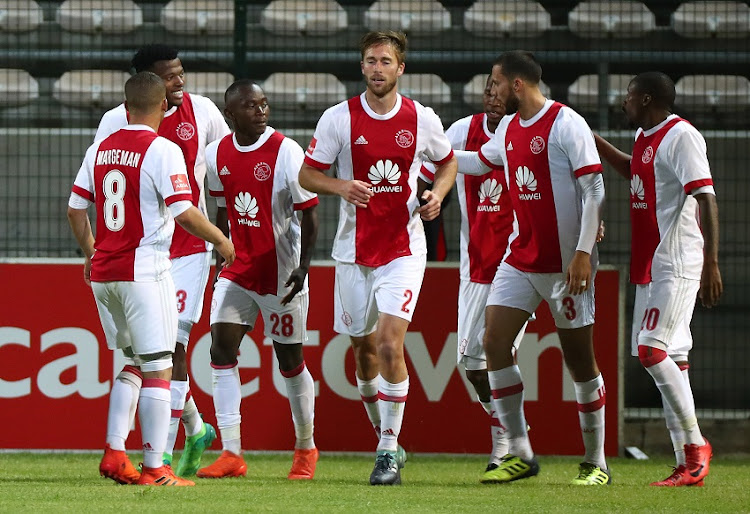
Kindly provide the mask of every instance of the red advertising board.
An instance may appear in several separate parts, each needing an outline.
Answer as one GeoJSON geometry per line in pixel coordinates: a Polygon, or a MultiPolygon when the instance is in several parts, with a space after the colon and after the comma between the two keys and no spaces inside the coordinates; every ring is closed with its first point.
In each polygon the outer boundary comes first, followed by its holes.
{"type": "MultiPolygon", "coordinates": [[[[109,391],[114,377],[122,367],[114,354],[107,349],[90,289],[82,282],[82,264],[65,263],[0,263],[0,282],[3,286],[0,314],[0,408],[7,422],[0,433],[0,448],[75,449],[99,449],[104,445],[109,391]]],[[[458,269],[454,267],[428,267],[420,299],[405,342],[410,381],[408,404],[400,441],[410,452],[486,453],[490,451],[489,422],[470,385],[456,366],[456,341],[458,269]]],[[[333,332],[333,267],[323,264],[310,269],[311,298],[308,325],[310,339],[304,350],[306,362],[316,382],[315,440],[322,451],[372,451],[377,441],[356,390],[353,355],[347,338],[333,332]]],[[[524,377],[527,415],[534,450],[541,454],[583,454],[572,380],[564,366],[551,315],[544,304],[529,327],[519,352],[519,363],[524,377]]],[[[290,450],[294,444],[294,433],[283,381],[278,371],[271,343],[264,339],[261,321],[242,343],[239,361],[243,395],[242,410],[243,449],[250,450],[290,450]]],[[[618,368],[621,311],[619,273],[615,270],[601,270],[596,277],[597,293],[595,339],[597,358],[607,386],[606,454],[618,454],[619,397],[618,368]]],[[[211,371],[209,365],[210,333],[208,323],[209,292],[206,297],[203,319],[193,329],[188,355],[192,392],[205,420],[215,424],[211,394],[211,371]]],[[[137,431],[132,433],[127,446],[138,449],[141,440],[137,431]]]]}

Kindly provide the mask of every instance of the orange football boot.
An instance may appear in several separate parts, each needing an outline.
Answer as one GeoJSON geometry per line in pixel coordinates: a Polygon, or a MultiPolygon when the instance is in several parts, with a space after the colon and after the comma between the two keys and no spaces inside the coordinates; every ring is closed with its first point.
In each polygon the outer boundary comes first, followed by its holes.
{"type": "Polygon", "coordinates": [[[200,478],[218,478],[246,476],[247,470],[247,466],[242,456],[226,450],[224,450],[217,460],[212,464],[197,471],[196,476],[200,478]]]}
{"type": "Polygon", "coordinates": [[[315,448],[310,449],[295,449],[292,466],[287,479],[294,480],[311,480],[314,476],[319,455],[319,451],[315,448]]]}

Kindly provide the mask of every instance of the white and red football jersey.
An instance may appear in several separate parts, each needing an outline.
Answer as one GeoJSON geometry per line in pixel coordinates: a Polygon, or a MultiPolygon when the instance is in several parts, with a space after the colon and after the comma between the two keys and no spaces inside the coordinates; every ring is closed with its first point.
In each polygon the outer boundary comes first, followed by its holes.
{"type": "MultiPolygon", "coordinates": [[[[204,192],[204,182],[206,174],[205,153],[206,145],[227,135],[230,131],[220,111],[211,100],[203,96],[184,93],[182,105],[168,109],[157,133],[177,144],[182,150],[187,167],[193,196],[193,204],[206,214],[206,206],[204,192]]],[[[211,250],[211,244],[190,234],[181,227],[176,225],[170,252],[170,259],[211,250]]],[[[95,139],[99,140],[127,125],[129,119],[123,103],[105,113],[100,122],[95,139]]]]}
{"type": "Polygon", "coordinates": [[[74,208],[84,208],[93,202],[96,208],[96,220],[95,253],[92,259],[91,280],[95,282],[126,281],[156,281],[170,268],[169,248],[175,224],[172,216],[177,216],[192,206],[192,192],[183,156],[178,146],[159,135],[146,125],[130,125],[93,144],[88,150],[74,183],[69,205],[74,208]]]}
{"type": "MultiPolygon", "coordinates": [[[[490,284],[506,251],[509,238],[514,228],[514,218],[504,170],[500,167],[495,167],[489,173],[479,176],[466,175],[459,173],[456,180],[461,217],[460,238],[460,274],[461,280],[490,284]]],[[[457,120],[448,128],[446,134],[454,150],[476,151],[494,135],[488,128],[486,114],[480,113],[457,120]]],[[[421,177],[431,183],[433,179],[433,166],[426,162],[421,171],[421,177]]]]}
{"type": "Polygon", "coordinates": [[[288,289],[284,285],[293,270],[299,266],[301,246],[301,225],[294,211],[306,209],[318,204],[317,195],[299,187],[298,176],[304,157],[303,150],[296,142],[268,126],[257,142],[250,146],[240,146],[232,134],[209,145],[206,152],[210,195],[217,198],[218,206],[227,208],[231,239],[236,248],[236,259],[231,267],[222,269],[221,276],[259,294],[284,295],[288,289]]]}
{"type": "Polygon", "coordinates": [[[703,264],[703,238],[697,215],[697,202],[691,194],[706,193],[714,194],[712,178],[706,153],[706,144],[704,138],[691,124],[675,115],[670,115],[665,121],[646,131],[637,130],[631,160],[631,182],[630,187],[631,209],[631,283],[644,284],[651,282],[653,274],[666,274],[691,279],[700,280],[703,264]]]}
{"type": "MultiPolygon", "coordinates": [[[[503,117],[492,140],[480,148],[479,157],[487,166],[496,167],[504,163],[518,229],[512,238],[506,262],[522,271],[537,273],[559,273],[564,271],[575,253],[581,229],[582,191],[576,179],[585,174],[603,172],[591,130],[581,116],[570,108],[548,99],[541,110],[529,120],[522,120],[517,113],[503,117]]],[[[595,245],[591,257],[593,264],[599,263],[595,245]]]]}
{"type": "Polygon", "coordinates": [[[364,93],[327,109],[319,120],[312,140],[305,154],[305,163],[325,171],[336,161],[338,178],[346,180],[356,179],[370,183],[375,194],[370,200],[367,208],[358,208],[342,199],[340,203],[339,223],[332,254],[336,261],[374,267],[384,265],[399,257],[410,255],[426,255],[426,246],[423,225],[417,212],[419,202],[416,196],[418,174],[422,161],[427,160],[440,164],[452,158],[453,153],[439,118],[433,110],[399,94],[394,108],[386,115],[379,115],[368,106],[364,93]]]}

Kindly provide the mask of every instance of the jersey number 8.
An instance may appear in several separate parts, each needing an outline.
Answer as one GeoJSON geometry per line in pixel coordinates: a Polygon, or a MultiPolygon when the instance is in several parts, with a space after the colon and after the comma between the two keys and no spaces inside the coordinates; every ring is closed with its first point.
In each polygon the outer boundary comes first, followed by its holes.
{"type": "Polygon", "coordinates": [[[103,183],[103,192],[105,197],[104,208],[104,217],[106,227],[111,231],[116,232],[122,229],[125,223],[125,207],[123,199],[125,194],[126,184],[125,174],[118,170],[111,170],[105,175],[103,183]]]}

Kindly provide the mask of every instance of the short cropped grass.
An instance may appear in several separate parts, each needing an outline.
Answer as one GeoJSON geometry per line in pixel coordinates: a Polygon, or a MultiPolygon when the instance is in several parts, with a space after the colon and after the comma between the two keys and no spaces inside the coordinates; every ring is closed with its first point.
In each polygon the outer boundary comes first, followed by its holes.
{"type": "MultiPolygon", "coordinates": [[[[578,459],[565,457],[540,457],[541,472],[538,477],[503,485],[483,485],[477,482],[487,461],[479,456],[454,457],[411,455],[402,475],[403,485],[394,487],[372,487],[367,482],[373,463],[372,457],[322,454],[314,482],[292,482],[285,480],[292,454],[245,454],[250,469],[247,478],[216,480],[198,480],[194,488],[169,488],[122,486],[98,476],[99,454],[54,454],[0,453],[0,512],[180,512],[235,512],[264,511],[287,512],[540,512],[680,512],[750,512],[750,458],[716,457],[704,488],[651,488],[647,483],[667,476],[671,470],[667,458],[644,461],[610,459],[615,481],[611,487],[576,487],[567,484],[576,473],[578,459]]],[[[204,455],[204,464],[211,462],[216,454],[204,455]]]]}

